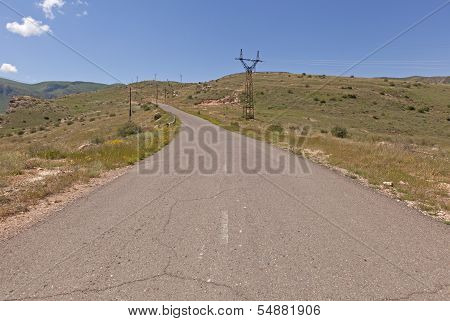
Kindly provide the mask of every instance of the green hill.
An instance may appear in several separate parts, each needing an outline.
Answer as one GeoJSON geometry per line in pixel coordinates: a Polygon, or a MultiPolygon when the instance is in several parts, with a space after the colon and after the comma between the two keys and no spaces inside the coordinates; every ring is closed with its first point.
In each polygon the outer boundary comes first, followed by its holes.
{"type": "Polygon", "coordinates": [[[35,84],[28,84],[22,83],[0,78],[0,113],[2,113],[6,110],[9,101],[12,96],[21,96],[25,95],[40,98],[55,98],[70,94],[90,92],[106,87],[108,85],[88,82],[69,82],[59,81],[43,82],[35,84]]]}
{"type": "MultiPolygon", "coordinates": [[[[325,164],[345,169],[351,178],[363,177],[368,184],[386,189],[387,181],[387,192],[420,208],[441,215],[450,211],[450,174],[450,86],[441,79],[428,77],[405,79],[379,79],[300,74],[259,72],[254,75],[255,120],[242,119],[242,107],[244,99],[244,74],[231,75],[209,82],[194,84],[184,84],[182,88],[177,88],[168,103],[229,129],[253,137],[266,140],[325,164]]],[[[147,90],[148,95],[152,95],[153,90],[147,90]]]]}
{"type": "Polygon", "coordinates": [[[103,175],[107,171],[132,164],[164,147],[176,133],[179,122],[174,122],[174,117],[150,102],[148,98],[133,91],[132,122],[129,122],[129,94],[128,87],[115,85],[94,92],[70,95],[50,100],[21,97],[22,105],[13,112],[0,115],[0,221],[5,217],[26,211],[28,207],[48,196],[62,191],[75,184],[88,182],[92,178],[103,175]]]}

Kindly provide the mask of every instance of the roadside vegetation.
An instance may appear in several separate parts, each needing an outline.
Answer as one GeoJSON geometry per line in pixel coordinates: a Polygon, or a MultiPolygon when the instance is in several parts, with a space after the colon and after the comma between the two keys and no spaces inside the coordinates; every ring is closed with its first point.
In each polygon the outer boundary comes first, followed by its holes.
{"type": "Polygon", "coordinates": [[[244,78],[242,74],[232,75],[208,83],[189,84],[176,88],[168,102],[195,115],[202,117],[228,129],[260,139],[264,139],[326,165],[344,169],[351,178],[359,178],[367,183],[434,215],[448,220],[450,205],[450,85],[429,83],[415,79],[406,80],[394,79],[365,79],[350,77],[334,77],[300,74],[278,73],[258,73],[253,76],[256,106],[256,120],[246,120],[242,118],[243,84],[244,78]],[[301,146],[292,146],[288,141],[300,137],[301,146]],[[266,135],[274,131],[283,135],[266,135]]]}
{"type": "Polygon", "coordinates": [[[0,219],[26,211],[40,200],[50,195],[63,191],[74,184],[87,182],[92,178],[98,177],[107,171],[133,164],[159,150],[169,142],[176,132],[179,124],[173,117],[134,92],[132,122],[128,122],[128,96],[127,88],[122,86],[114,86],[92,93],[70,95],[54,100],[44,100],[36,99],[29,102],[25,101],[10,114],[0,114],[0,219]]]}

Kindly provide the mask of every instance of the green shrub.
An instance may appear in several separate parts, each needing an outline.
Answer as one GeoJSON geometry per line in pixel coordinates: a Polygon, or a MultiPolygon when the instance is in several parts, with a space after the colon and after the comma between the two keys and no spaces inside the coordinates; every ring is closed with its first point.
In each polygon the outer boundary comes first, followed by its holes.
{"type": "Polygon", "coordinates": [[[267,129],[268,131],[273,132],[277,132],[281,133],[285,130],[284,129],[280,124],[271,124],[267,129]]]}
{"type": "Polygon", "coordinates": [[[152,108],[152,106],[148,104],[143,104],[145,105],[141,106],[141,109],[145,111],[150,111],[152,108]]]}
{"type": "Polygon", "coordinates": [[[417,110],[419,111],[417,112],[421,113],[425,113],[430,111],[430,108],[428,107],[423,107],[417,110]]]}
{"type": "Polygon", "coordinates": [[[132,135],[142,132],[142,128],[133,122],[129,121],[131,122],[128,122],[118,129],[118,135],[122,137],[126,137],[132,135]]]}
{"type": "Polygon", "coordinates": [[[413,106],[407,106],[407,110],[414,111],[415,109],[415,107],[413,106]]]}
{"type": "Polygon", "coordinates": [[[105,140],[103,138],[99,137],[96,137],[92,139],[91,142],[93,144],[99,145],[104,143],[105,140]]]}
{"type": "Polygon", "coordinates": [[[331,132],[333,136],[340,138],[346,138],[348,135],[347,129],[342,127],[336,126],[332,128],[331,132]]]}

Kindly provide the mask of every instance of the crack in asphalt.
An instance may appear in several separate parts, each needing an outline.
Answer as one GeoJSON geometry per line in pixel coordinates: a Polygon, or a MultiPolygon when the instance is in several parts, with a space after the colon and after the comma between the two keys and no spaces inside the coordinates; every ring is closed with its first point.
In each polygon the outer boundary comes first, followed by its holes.
{"type": "Polygon", "coordinates": [[[179,203],[190,202],[206,200],[210,200],[216,198],[221,195],[229,191],[236,190],[240,188],[228,188],[230,189],[225,189],[220,191],[213,195],[208,197],[202,197],[187,199],[178,199],[172,204],[170,208],[168,217],[164,225],[161,233],[165,233],[167,229],[168,224],[169,225],[173,215],[173,210],[179,203]]]}
{"type": "Polygon", "coordinates": [[[77,289],[72,291],[62,292],[45,296],[31,296],[18,298],[8,299],[10,301],[33,300],[39,300],[50,299],[63,296],[69,296],[78,293],[86,294],[89,293],[99,293],[141,282],[146,282],[155,280],[164,277],[186,281],[191,281],[210,286],[226,288],[237,297],[246,300],[250,300],[231,286],[225,283],[221,283],[213,281],[207,281],[200,278],[177,274],[169,271],[170,266],[172,262],[173,257],[178,259],[178,254],[175,249],[175,248],[165,243],[158,238],[166,233],[168,224],[169,225],[173,215],[173,211],[176,205],[183,202],[189,202],[207,200],[213,199],[229,191],[237,189],[235,188],[231,188],[222,190],[211,196],[177,200],[171,205],[167,219],[158,237],[154,238],[154,241],[163,247],[168,249],[173,254],[168,256],[168,260],[161,273],[156,274],[148,277],[140,278],[127,281],[117,284],[100,288],[91,288],[77,289]]]}
{"type": "Polygon", "coordinates": [[[420,291],[415,291],[408,294],[404,296],[392,298],[387,298],[379,299],[385,301],[389,300],[396,301],[404,301],[411,300],[411,298],[415,295],[424,295],[422,294],[429,295],[438,294],[438,293],[446,288],[450,287],[450,284],[443,284],[441,285],[435,286],[435,288],[431,291],[424,290],[420,291]]]}
{"type": "MultiPolygon", "coordinates": [[[[169,192],[183,183],[190,178],[192,174],[184,177],[166,190],[145,204],[135,211],[126,216],[118,222],[109,227],[107,230],[101,233],[92,239],[87,243],[84,244],[80,247],[74,250],[64,257],[59,261],[51,267],[42,273],[37,276],[33,278],[22,287],[20,288],[22,289],[30,285],[34,281],[39,278],[49,273],[63,263],[70,259],[75,254],[91,245],[92,243],[106,235],[113,230],[119,225],[128,219],[140,212],[145,208],[161,198],[169,192]]],[[[10,297],[16,291],[12,291],[6,296],[5,300],[11,300],[10,297]]]]}

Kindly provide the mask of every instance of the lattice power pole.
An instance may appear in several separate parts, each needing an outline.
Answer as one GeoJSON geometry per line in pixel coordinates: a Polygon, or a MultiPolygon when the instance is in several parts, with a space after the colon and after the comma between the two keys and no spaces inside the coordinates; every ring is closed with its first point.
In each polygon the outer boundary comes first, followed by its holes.
{"type": "Polygon", "coordinates": [[[243,107],[243,117],[246,119],[254,119],[255,117],[254,103],[253,86],[253,72],[255,71],[257,63],[262,62],[259,56],[259,52],[258,50],[256,59],[247,59],[243,58],[243,52],[241,48],[240,57],[235,59],[241,61],[243,66],[246,71],[245,94],[245,103],[243,107]]]}

